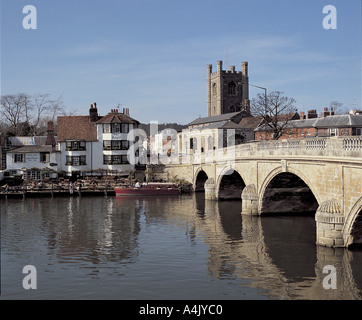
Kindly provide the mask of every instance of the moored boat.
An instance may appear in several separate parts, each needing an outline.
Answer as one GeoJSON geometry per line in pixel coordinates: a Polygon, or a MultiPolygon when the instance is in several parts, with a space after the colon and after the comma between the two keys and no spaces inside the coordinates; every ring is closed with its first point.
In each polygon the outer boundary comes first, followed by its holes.
{"type": "Polygon", "coordinates": [[[180,192],[179,188],[175,185],[171,183],[149,183],[146,185],[142,185],[138,187],[115,187],[115,190],[116,196],[143,196],[150,195],[148,196],[167,195],[176,195],[180,194],[180,192]]]}

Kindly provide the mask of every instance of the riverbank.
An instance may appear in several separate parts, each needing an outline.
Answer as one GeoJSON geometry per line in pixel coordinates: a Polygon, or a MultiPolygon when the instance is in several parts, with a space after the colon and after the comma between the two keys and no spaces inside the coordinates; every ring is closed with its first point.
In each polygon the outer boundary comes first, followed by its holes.
{"type": "MultiPolygon", "coordinates": [[[[1,188],[0,193],[0,199],[19,199],[40,197],[64,197],[75,196],[73,197],[82,196],[116,196],[114,187],[129,187],[133,185],[132,183],[120,184],[115,184],[113,185],[109,183],[97,185],[93,184],[89,184],[89,185],[81,183],[69,185],[65,183],[61,184],[56,184],[33,187],[35,186],[17,186],[1,188]]],[[[192,193],[192,185],[179,185],[180,193],[192,193]]]]}
{"type": "Polygon", "coordinates": [[[115,196],[115,192],[114,189],[108,188],[91,190],[88,189],[71,191],[69,190],[58,190],[46,189],[25,191],[21,190],[4,192],[0,192],[0,199],[8,199],[12,198],[17,199],[25,198],[44,197],[57,197],[80,196],[115,196]]]}

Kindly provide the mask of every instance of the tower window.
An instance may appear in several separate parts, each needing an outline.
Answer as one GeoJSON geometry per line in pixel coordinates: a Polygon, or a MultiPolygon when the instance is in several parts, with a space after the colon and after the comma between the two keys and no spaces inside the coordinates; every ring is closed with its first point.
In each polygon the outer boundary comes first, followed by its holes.
{"type": "Polygon", "coordinates": [[[216,96],[217,92],[216,87],[216,83],[213,83],[212,88],[212,95],[215,96],[216,96]]]}
{"type": "Polygon", "coordinates": [[[230,82],[228,85],[228,94],[235,95],[236,93],[236,84],[234,82],[230,82]]]}

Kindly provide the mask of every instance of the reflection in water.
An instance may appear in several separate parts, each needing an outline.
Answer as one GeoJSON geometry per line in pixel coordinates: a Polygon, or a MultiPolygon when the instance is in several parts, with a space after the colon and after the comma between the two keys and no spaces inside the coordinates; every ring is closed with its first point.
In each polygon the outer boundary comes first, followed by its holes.
{"type": "Polygon", "coordinates": [[[203,194],[197,193],[191,196],[140,198],[112,197],[45,199],[1,200],[2,288],[2,298],[63,299],[81,298],[128,299],[255,299],[361,299],[362,277],[359,271],[362,263],[362,251],[355,250],[323,248],[315,245],[315,217],[291,216],[253,217],[241,216],[241,201],[206,201],[203,194]],[[29,295],[18,285],[22,280],[22,267],[31,263],[38,269],[39,289],[29,295]],[[326,276],[322,269],[327,265],[335,266],[337,273],[337,289],[323,289],[323,281],[326,276]]]}

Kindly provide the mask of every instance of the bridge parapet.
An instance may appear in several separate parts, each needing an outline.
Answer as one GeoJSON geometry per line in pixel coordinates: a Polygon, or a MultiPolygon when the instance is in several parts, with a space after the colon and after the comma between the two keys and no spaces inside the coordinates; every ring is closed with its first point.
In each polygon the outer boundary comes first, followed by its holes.
{"type": "Polygon", "coordinates": [[[242,157],[263,156],[313,156],[348,158],[362,159],[362,136],[352,136],[350,137],[306,138],[302,139],[280,140],[275,140],[255,142],[236,146],[235,153],[236,158],[242,157]]]}
{"type": "Polygon", "coordinates": [[[172,159],[165,157],[165,164],[175,164],[192,165],[218,163],[233,161],[237,159],[250,158],[263,158],[267,157],[280,158],[294,156],[299,158],[312,157],[332,158],[335,160],[337,157],[347,163],[350,159],[354,162],[362,162],[362,136],[347,136],[343,137],[320,137],[284,140],[255,141],[233,146],[202,152],[198,150],[190,154],[180,153],[172,159]]]}

